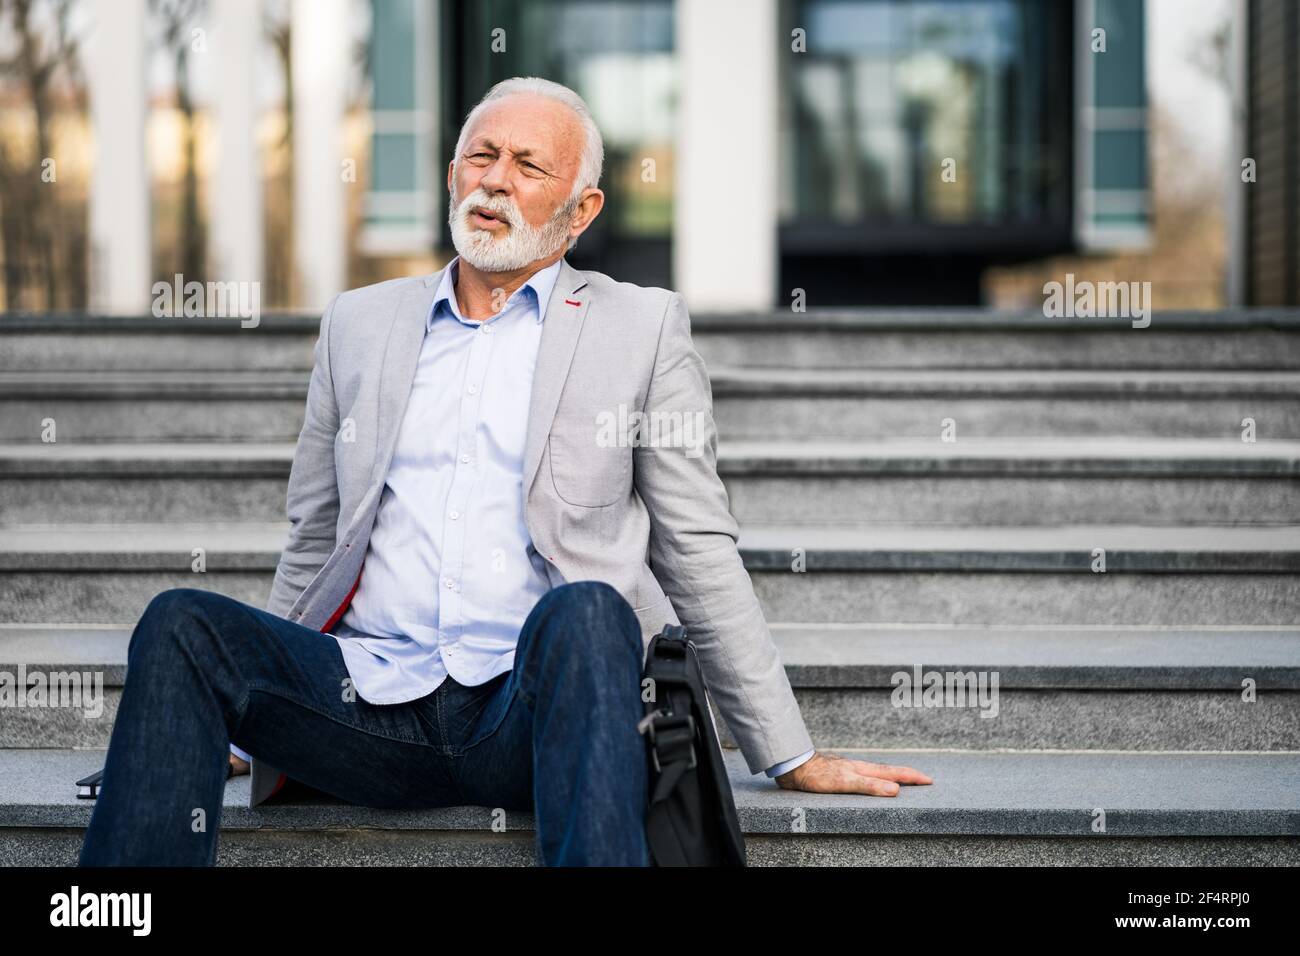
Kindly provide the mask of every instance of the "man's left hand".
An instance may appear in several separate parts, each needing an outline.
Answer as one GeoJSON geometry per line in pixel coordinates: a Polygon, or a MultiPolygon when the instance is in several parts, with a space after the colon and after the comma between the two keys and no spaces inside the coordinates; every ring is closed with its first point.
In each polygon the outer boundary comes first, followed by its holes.
{"type": "Polygon", "coordinates": [[[775,778],[779,786],[785,789],[827,793],[851,793],[892,797],[898,794],[900,784],[913,785],[926,785],[933,782],[929,776],[912,768],[869,762],[818,751],[801,765],[775,778]]]}

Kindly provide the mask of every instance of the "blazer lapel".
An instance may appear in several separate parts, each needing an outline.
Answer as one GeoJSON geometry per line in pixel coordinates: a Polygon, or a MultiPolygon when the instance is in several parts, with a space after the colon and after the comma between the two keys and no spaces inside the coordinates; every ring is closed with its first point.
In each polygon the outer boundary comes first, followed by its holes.
{"type": "Polygon", "coordinates": [[[559,398],[569,371],[582,327],[590,305],[590,294],[576,294],[587,286],[586,279],[563,258],[561,267],[548,304],[536,360],[530,402],[530,411],[525,446],[523,484],[525,498],[539,467],[541,455],[557,410],[559,398]]]}
{"type": "Polygon", "coordinates": [[[378,400],[376,450],[369,484],[386,475],[409,398],[425,332],[428,313],[442,276],[442,269],[409,288],[397,305],[387,339],[381,370],[378,400]]]}

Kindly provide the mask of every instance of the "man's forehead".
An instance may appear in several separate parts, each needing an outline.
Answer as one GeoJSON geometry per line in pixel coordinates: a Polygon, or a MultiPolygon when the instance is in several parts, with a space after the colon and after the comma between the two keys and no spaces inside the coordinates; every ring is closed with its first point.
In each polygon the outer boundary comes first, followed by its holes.
{"type": "Polygon", "coordinates": [[[541,144],[530,140],[523,143],[514,142],[512,137],[504,136],[491,132],[482,132],[470,138],[469,146],[486,146],[495,150],[505,149],[518,156],[542,156],[547,154],[548,150],[541,144]],[[508,141],[503,144],[502,140],[508,141]]]}
{"type": "Polygon", "coordinates": [[[506,100],[485,111],[477,120],[469,142],[471,146],[487,146],[495,150],[507,149],[515,155],[551,158],[561,151],[558,146],[568,131],[566,112],[561,104],[553,104],[558,108],[551,110],[553,102],[542,98],[533,98],[533,102],[526,104],[506,100]]]}

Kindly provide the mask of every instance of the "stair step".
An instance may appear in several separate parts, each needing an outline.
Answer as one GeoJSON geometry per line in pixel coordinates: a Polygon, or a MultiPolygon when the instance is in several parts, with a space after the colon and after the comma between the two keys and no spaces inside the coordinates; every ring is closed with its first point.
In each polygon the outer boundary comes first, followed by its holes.
{"type": "Polygon", "coordinates": [[[847,624],[775,624],[772,631],[810,733],[819,747],[958,747],[966,749],[1300,750],[1300,630],[1241,628],[1135,628],[947,627],[847,624]],[[932,680],[961,680],[969,690],[942,706],[917,706],[917,697],[897,691],[905,674],[909,690],[932,680]],[[1243,700],[1243,684],[1249,679],[1258,696],[1243,700]]]}
{"type": "MultiPolygon", "coordinates": [[[[1166,438],[1071,437],[1067,438],[975,438],[954,442],[929,439],[860,440],[839,442],[806,440],[719,441],[718,466],[731,474],[789,474],[805,476],[824,474],[1019,474],[1165,477],[1187,472],[1208,472],[1225,476],[1267,477],[1300,475],[1300,441],[1262,440],[1252,443],[1206,439],[1166,438]]],[[[0,444],[0,477],[40,476],[115,477],[174,474],[185,477],[204,474],[287,477],[294,450],[293,442],[247,442],[238,443],[184,442],[0,444]]]]}
{"type": "MultiPolygon", "coordinates": [[[[1195,437],[1239,440],[1243,419],[1252,418],[1262,439],[1300,438],[1300,372],[1283,370],[1064,369],[840,369],[710,366],[714,411],[720,434],[726,439],[813,438],[828,439],[937,438],[946,419],[956,422],[958,438],[1069,436],[1195,437]]],[[[40,442],[45,419],[55,419],[60,441],[293,441],[300,430],[309,374],[308,370],[24,370],[0,371],[0,441],[40,442]]]]}
{"type": "Polygon", "coordinates": [[[1088,571],[1094,560],[1093,549],[1106,549],[1107,571],[1164,572],[1197,571],[1260,571],[1293,573],[1300,569],[1300,526],[1236,527],[1185,527],[1102,525],[987,527],[936,527],[884,524],[853,527],[807,527],[780,525],[746,525],[738,543],[750,570],[790,570],[793,550],[800,549],[807,558],[807,570],[959,570],[1088,571]]]}
{"type": "Polygon", "coordinates": [[[1060,627],[950,626],[847,623],[821,624],[777,622],[769,625],[794,687],[891,687],[894,674],[920,663],[928,670],[998,670],[1001,688],[1097,690],[1240,690],[1242,673],[1255,677],[1260,688],[1300,691],[1300,628],[1214,627],[1060,627]]]}
{"type": "MultiPolygon", "coordinates": [[[[930,786],[903,787],[895,798],[786,792],[764,777],[748,774],[738,753],[724,754],[752,864],[933,864],[939,852],[947,863],[1209,865],[1300,863],[1300,793],[1293,783],[1300,772],[1300,754],[975,753],[908,751],[848,752],[844,755],[924,769],[935,780],[930,786]],[[1102,810],[1105,832],[1094,829],[1102,810]]],[[[534,838],[532,814],[508,812],[506,832],[493,832],[493,808],[464,806],[400,812],[354,806],[324,795],[291,803],[247,807],[249,777],[227,782],[218,844],[220,864],[351,864],[366,863],[472,865],[533,862],[534,838]]],[[[75,798],[75,780],[103,765],[104,751],[0,750],[0,862],[9,865],[72,865],[94,803],[75,798]]]]}
{"type": "Polygon", "coordinates": [[[1243,368],[1276,369],[1298,367],[1300,355],[1295,333],[1300,330],[1300,309],[1156,313],[1149,328],[1135,330],[1128,319],[1047,319],[1039,312],[1003,312],[985,309],[812,310],[802,314],[692,316],[692,333],[697,347],[709,365],[833,368],[1243,368]]]}
{"type": "MultiPolygon", "coordinates": [[[[718,451],[718,468],[727,486],[732,512],[742,524],[779,522],[813,525],[876,522],[931,524],[1260,524],[1292,522],[1300,509],[1300,442],[1169,439],[971,439],[948,444],[939,440],[722,442],[718,451]]],[[[0,524],[277,520],[284,515],[284,495],[293,454],[293,443],[5,443],[0,449],[0,524]]]]}
{"type": "MultiPolygon", "coordinates": [[[[1221,397],[1293,397],[1300,382],[1300,370],[1165,369],[909,368],[809,368],[795,364],[771,367],[726,364],[710,368],[710,380],[716,390],[740,396],[875,396],[1044,398],[1061,396],[1111,398],[1118,396],[1221,397]]],[[[301,369],[238,368],[201,370],[171,369],[10,369],[0,372],[0,397],[152,398],[305,397],[311,365],[301,369]]]]}
{"type": "Polygon", "coordinates": [[[1237,440],[1170,438],[1120,438],[1108,437],[974,438],[946,443],[936,438],[838,442],[807,440],[720,441],[720,464],[732,474],[752,473],[809,476],[821,474],[984,475],[1020,476],[1025,475],[1112,477],[1124,476],[1167,477],[1196,472],[1241,477],[1300,476],[1300,442],[1272,440],[1247,443],[1237,440]]]}
{"type": "Polygon", "coordinates": [[[999,440],[974,438],[951,443],[936,440],[837,442],[726,442],[719,445],[719,468],[727,487],[731,510],[743,526],[767,523],[838,526],[847,523],[908,523],[929,525],[1290,523],[1300,511],[1300,443],[1100,438],[999,440]]]}
{"type": "MultiPolygon", "coordinates": [[[[1300,628],[1226,627],[1030,627],[774,622],[770,627],[792,686],[814,688],[890,688],[894,674],[920,664],[927,670],[997,670],[1002,689],[1133,690],[1240,690],[1242,674],[1252,677],[1260,690],[1300,690],[1300,628]]],[[[131,627],[51,624],[1,624],[0,629],[0,669],[100,671],[106,687],[122,686],[131,627]]]]}
{"type": "MultiPolygon", "coordinates": [[[[885,524],[848,527],[750,525],[742,530],[738,544],[749,570],[789,570],[795,549],[805,553],[808,570],[961,570],[1089,571],[1097,548],[1106,549],[1107,571],[1164,572],[1221,571],[1293,573],[1300,569],[1300,526],[1230,527],[1182,527],[1109,525],[974,527],[935,527],[885,524]]],[[[287,536],[287,522],[209,524],[21,525],[0,527],[0,570],[168,570],[190,567],[192,548],[205,547],[210,570],[215,557],[223,569],[274,569],[287,536]]]]}
{"type": "MultiPolygon", "coordinates": [[[[301,429],[311,365],[304,370],[232,369],[187,371],[183,362],[174,369],[130,370],[0,371],[0,441],[41,442],[47,419],[56,422],[58,442],[177,441],[295,441],[301,429]]],[[[185,342],[190,350],[207,343],[185,342]]]]}
{"type": "MultiPolygon", "coordinates": [[[[772,632],[814,742],[825,747],[960,747],[973,750],[1067,748],[1145,750],[1300,750],[1300,629],[1216,628],[1091,628],[923,627],[777,623],[772,632]],[[983,677],[986,690],[996,674],[996,699],[972,697],[961,706],[897,707],[893,698],[899,672],[917,680],[931,671],[983,677]],[[1254,681],[1257,699],[1242,701],[1244,680],[1254,681]]],[[[130,629],[65,626],[0,625],[0,673],[46,676],[51,684],[77,680],[94,691],[82,707],[12,708],[0,728],[0,747],[107,747],[123,683],[130,629]]],[[[719,717],[719,731],[727,744],[733,739],[719,717]]]]}
{"type": "Polygon", "coordinates": [[[882,525],[862,529],[748,525],[741,533],[741,547],[757,593],[769,620],[844,621],[925,623],[1079,625],[1150,624],[1245,624],[1290,626],[1296,623],[1300,592],[1295,572],[1300,532],[1297,528],[1091,526],[945,527],[882,525]],[[1105,549],[1106,572],[1093,572],[1094,549],[1105,549]]]}
{"type": "MultiPolygon", "coordinates": [[[[1126,319],[1047,319],[1039,312],[1003,312],[981,309],[813,309],[807,312],[729,315],[691,314],[692,335],[697,349],[709,364],[842,368],[865,367],[1215,368],[1300,369],[1300,310],[1286,309],[1197,312],[1156,312],[1149,327],[1135,330],[1126,319]]],[[[265,313],[256,328],[242,328],[238,319],[169,319],[44,314],[0,316],[0,369],[150,368],[197,370],[257,368],[309,369],[320,316],[265,313]]]]}
{"type": "MultiPolygon", "coordinates": [[[[768,620],[991,624],[1295,625],[1300,604],[1300,530],[1296,526],[1256,527],[1063,526],[955,527],[887,525],[847,528],[752,525],[742,531],[739,547],[768,620]],[[1093,573],[1093,549],[1105,549],[1106,573],[1093,573]]],[[[0,623],[47,622],[122,624],[134,622],[153,595],[172,586],[213,588],[255,605],[263,606],[287,531],[285,523],[250,524],[13,526],[0,528],[0,586],[9,597],[0,608],[0,623]],[[203,549],[207,572],[193,572],[196,549],[203,549]]]]}

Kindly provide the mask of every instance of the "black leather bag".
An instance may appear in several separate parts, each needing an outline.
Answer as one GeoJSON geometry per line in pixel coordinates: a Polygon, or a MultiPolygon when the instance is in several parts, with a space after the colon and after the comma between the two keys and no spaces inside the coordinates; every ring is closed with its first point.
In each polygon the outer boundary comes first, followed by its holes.
{"type": "Polygon", "coordinates": [[[649,775],[646,832],[653,866],[746,866],[745,845],[711,713],[708,706],[706,685],[693,642],[688,641],[685,626],[668,625],[650,641],[643,676],[653,681],[653,699],[645,702],[645,715],[638,728],[646,738],[649,775]]]}

